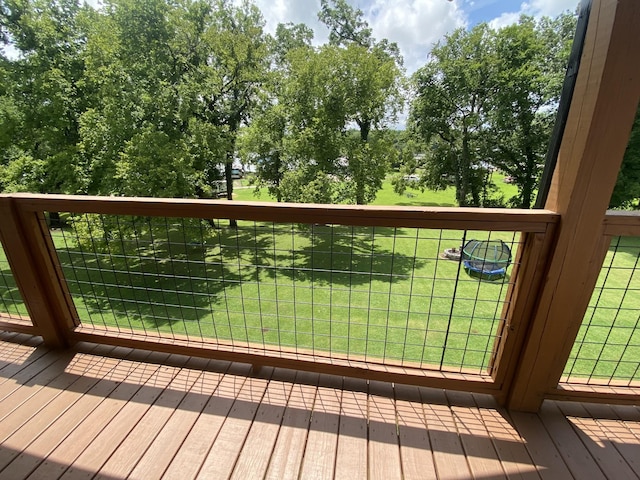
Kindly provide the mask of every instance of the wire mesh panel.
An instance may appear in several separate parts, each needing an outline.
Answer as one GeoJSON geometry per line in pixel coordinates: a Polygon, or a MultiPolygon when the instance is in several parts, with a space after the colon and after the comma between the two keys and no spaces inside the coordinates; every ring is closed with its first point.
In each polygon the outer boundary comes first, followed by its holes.
{"type": "Polygon", "coordinates": [[[511,273],[491,282],[466,272],[458,260],[443,256],[445,250],[459,249],[470,238],[503,240],[515,253],[520,234],[509,232],[475,232],[331,225],[267,223],[239,220],[237,228],[230,228],[228,220],[135,217],[86,214],[68,217],[69,228],[51,232],[65,277],[83,326],[193,339],[274,350],[282,349],[337,358],[410,365],[454,371],[484,372],[488,366],[495,335],[499,327],[511,273]]]}
{"type": "Polygon", "coordinates": [[[14,277],[6,257],[4,249],[0,243],[0,315],[5,314],[10,316],[27,317],[28,314],[20,293],[16,285],[14,277]]]}
{"type": "Polygon", "coordinates": [[[636,385],[640,378],[640,237],[617,237],[612,242],[604,263],[587,311],[564,372],[561,382],[597,385],[636,385]]]}

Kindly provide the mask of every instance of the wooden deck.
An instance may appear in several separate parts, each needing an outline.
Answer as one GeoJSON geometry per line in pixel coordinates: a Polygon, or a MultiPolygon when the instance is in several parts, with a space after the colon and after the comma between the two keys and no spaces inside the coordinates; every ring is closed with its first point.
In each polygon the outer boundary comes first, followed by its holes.
{"type": "Polygon", "coordinates": [[[640,408],[546,402],[539,414],[510,413],[496,407],[491,397],[355,380],[266,368],[253,376],[250,366],[94,345],[80,345],[73,351],[52,351],[40,345],[39,339],[20,334],[0,333],[0,479],[53,478],[153,479],[158,478],[316,479],[474,478],[615,479],[640,478],[640,408]]]}

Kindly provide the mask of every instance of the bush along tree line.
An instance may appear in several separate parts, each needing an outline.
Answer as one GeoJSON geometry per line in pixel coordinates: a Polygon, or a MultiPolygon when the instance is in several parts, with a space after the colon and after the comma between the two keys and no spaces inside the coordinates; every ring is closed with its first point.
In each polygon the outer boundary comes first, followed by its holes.
{"type": "MultiPolygon", "coordinates": [[[[375,37],[362,12],[343,0],[322,0],[318,18],[330,30],[328,43],[314,44],[314,33],[307,25],[280,24],[273,35],[265,33],[263,15],[253,3],[224,0],[106,0],[98,10],[71,0],[0,0],[0,104],[0,190],[47,193],[214,198],[220,181],[226,181],[227,198],[233,199],[232,165],[239,159],[256,167],[256,184],[281,201],[364,204],[372,201],[390,173],[396,190],[455,188],[458,205],[509,205],[528,208],[532,205],[551,130],[575,26],[575,16],[567,13],[553,19],[522,17],[518,23],[496,30],[486,24],[454,31],[433,47],[426,65],[407,78],[398,45],[375,37]],[[519,188],[514,199],[500,198],[490,176],[497,167],[519,188]],[[406,131],[392,130],[404,108],[410,111],[406,131]]],[[[612,206],[637,207],[640,159],[637,122],[612,206]]]]}

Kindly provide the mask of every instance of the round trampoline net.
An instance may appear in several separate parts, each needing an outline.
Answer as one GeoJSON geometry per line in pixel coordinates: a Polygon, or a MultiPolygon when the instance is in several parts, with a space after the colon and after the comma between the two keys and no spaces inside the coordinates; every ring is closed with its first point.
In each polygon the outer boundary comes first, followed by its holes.
{"type": "Polygon", "coordinates": [[[497,275],[504,274],[512,259],[511,251],[508,245],[501,240],[471,240],[463,246],[461,257],[465,267],[475,272],[492,275],[497,275]]]}

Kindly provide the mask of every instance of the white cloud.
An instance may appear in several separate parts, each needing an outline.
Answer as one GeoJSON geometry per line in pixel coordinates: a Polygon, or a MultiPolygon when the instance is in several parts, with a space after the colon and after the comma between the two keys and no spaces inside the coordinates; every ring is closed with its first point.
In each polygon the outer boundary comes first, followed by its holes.
{"type": "Polygon", "coordinates": [[[525,2],[520,5],[520,9],[516,12],[507,12],[503,13],[498,17],[490,21],[489,24],[492,28],[500,28],[517,22],[519,17],[523,14],[538,17],[547,16],[554,17],[565,11],[569,11],[574,12],[580,0],[532,0],[529,2],[525,2]]]}
{"type": "Polygon", "coordinates": [[[318,21],[318,13],[320,9],[320,0],[255,0],[255,3],[261,11],[266,23],[266,30],[270,33],[274,33],[279,23],[304,23],[313,29],[315,34],[314,41],[315,44],[322,44],[328,40],[328,32],[325,26],[318,21]]]}
{"type": "MultiPolygon", "coordinates": [[[[424,64],[433,44],[445,34],[466,25],[464,13],[458,5],[457,1],[435,0],[347,0],[353,5],[362,10],[373,31],[374,37],[378,39],[386,38],[390,41],[397,43],[405,59],[405,65],[409,74],[424,64]]],[[[279,23],[304,23],[314,29],[316,45],[327,41],[328,32],[325,26],[318,21],[317,15],[320,8],[320,0],[256,0],[256,4],[261,10],[266,22],[266,30],[272,34],[279,23]]]]}
{"type": "Polygon", "coordinates": [[[512,24],[517,23],[520,16],[520,12],[507,12],[509,13],[504,13],[498,17],[488,22],[490,27],[493,29],[499,29],[512,24]]]}
{"type": "Polygon", "coordinates": [[[425,63],[432,46],[447,33],[466,25],[465,15],[456,2],[441,0],[375,0],[374,4],[364,11],[373,30],[374,36],[379,39],[385,38],[397,43],[405,59],[405,64],[408,73],[412,73],[425,63]]]}

